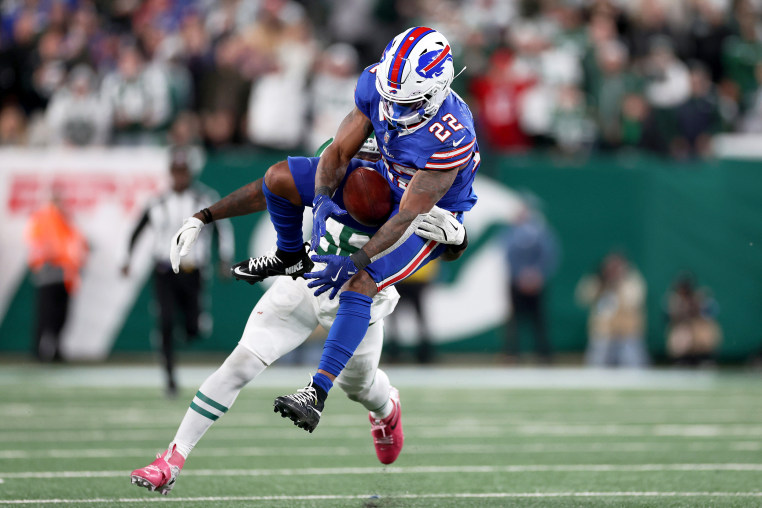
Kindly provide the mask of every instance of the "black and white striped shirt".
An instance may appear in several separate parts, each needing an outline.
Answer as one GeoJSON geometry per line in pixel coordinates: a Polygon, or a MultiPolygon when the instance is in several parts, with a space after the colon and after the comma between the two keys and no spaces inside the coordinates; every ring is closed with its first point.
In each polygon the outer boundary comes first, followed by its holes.
{"type": "MultiPolygon", "coordinates": [[[[149,226],[153,233],[152,256],[157,264],[169,264],[169,253],[171,240],[186,218],[219,200],[219,196],[213,189],[196,182],[187,189],[181,192],[169,190],[153,199],[148,205],[132,234],[129,245],[129,254],[131,254],[135,244],[145,227],[149,226]]],[[[207,265],[210,259],[212,239],[212,234],[218,234],[219,259],[232,262],[234,251],[234,240],[232,227],[228,219],[213,222],[203,229],[196,243],[187,256],[181,258],[181,268],[185,269],[200,268],[207,265]]]]}

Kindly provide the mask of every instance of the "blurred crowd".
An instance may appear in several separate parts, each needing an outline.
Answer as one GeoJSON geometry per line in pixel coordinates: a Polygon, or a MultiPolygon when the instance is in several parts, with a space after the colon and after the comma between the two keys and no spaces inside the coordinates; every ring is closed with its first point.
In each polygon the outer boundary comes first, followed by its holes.
{"type": "MultiPolygon", "coordinates": [[[[575,294],[578,304],[589,308],[588,323],[588,341],[585,358],[587,364],[596,367],[618,367],[643,368],[650,364],[646,335],[647,316],[646,311],[647,282],[639,270],[624,253],[615,250],[605,256],[596,272],[583,276],[578,283],[575,294]]],[[[662,312],[664,320],[666,355],[670,362],[683,366],[713,366],[724,335],[717,319],[719,308],[709,287],[699,287],[693,274],[685,272],[677,275],[672,285],[663,297],[662,312]]]]}
{"type": "MultiPolygon", "coordinates": [[[[574,298],[578,306],[587,310],[587,341],[584,358],[586,364],[592,367],[646,368],[651,364],[651,352],[675,365],[698,367],[715,365],[724,334],[718,320],[719,306],[708,286],[699,286],[695,274],[685,271],[677,274],[671,285],[662,296],[659,315],[649,317],[646,310],[649,282],[625,252],[614,249],[601,258],[593,272],[583,274],[576,284],[574,298]],[[649,347],[647,339],[649,323],[659,323],[654,328],[663,330],[663,347],[649,347]]],[[[522,347],[523,338],[530,336],[537,363],[547,365],[554,361],[553,341],[548,328],[554,317],[548,313],[548,292],[560,264],[561,245],[555,230],[547,221],[540,207],[541,202],[532,194],[524,194],[524,206],[515,222],[507,227],[503,240],[508,277],[507,292],[511,308],[506,326],[504,361],[510,365],[520,363],[526,347],[522,347]]]]}
{"type": "Polygon", "coordinates": [[[207,148],[248,145],[282,149],[315,149],[333,133],[341,118],[353,105],[352,90],[361,67],[376,62],[389,39],[411,25],[426,25],[441,30],[451,40],[457,70],[466,67],[453,86],[476,110],[482,146],[501,152],[543,147],[571,154],[630,147],[682,158],[708,156],[712,134],[719,132],[762,132],[762,2],[755,0],[313,0],[2,0],[0,22],[0,145],[204,144],[207,148]]]}

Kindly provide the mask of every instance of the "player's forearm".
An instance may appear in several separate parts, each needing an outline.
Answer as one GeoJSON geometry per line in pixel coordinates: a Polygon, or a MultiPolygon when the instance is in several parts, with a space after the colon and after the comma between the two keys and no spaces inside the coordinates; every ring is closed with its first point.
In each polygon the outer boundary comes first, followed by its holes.
{"type": "Polygon", "coordinates": [[[340,184],[346,172],[351,157],[343,156],[339,148],[332,143],[325,150],[321,156],[316,172],[315,179],[315,190],[326,188],[328,189],[328,195],[332,195],[340,184]]]}
{"type": "Polygon", "coordinates": [[[398,241],[407,231],[418,214],[407,210],[400,210],[399,213],[387,221],[371,238],[361,250],[371,259],[388,249],[398,241]]]}
{"type": "Polygon", "coordinates": [[[369,119],[355,107],[341,122],[333,142],[327,146],[321,155],[316,172],[315,183],[315,191],[321,189],[330,195],[337,189],[343,178],[350,162],[372,131],[372,125],[369,119]]]}
{"type": "Polygon", "coordinates": [[[130,239],[128,245],[128,259],[132,253],[139,237],[143,231],[150,221],[149,211],[146,210],[138,223],[131,234],[130,239]]]}
{"type": "MultiPolygon", "coordinates": [[[[393,245],[410,229],[413,221],[419,215],[409,212],[403,211],[385,223],[362,249],[370,260],[393,245]]],[[[467,234],[462,243],[455,245],[447,245],[445,250],[441,256],[443,261],[454,261],[461,257],[468,245],[467,234]]]]}
{"type": "MultiPolygon", "coordinates": [[[[260,178],[234,191],[209,207],[208,208],[212,218],[216,220],[240,216],[263,211],[266,210],[266,202],[262,188],[262,179],[260,178]]],[[[205,218],[203,212],[198,212],[193,216],[205,223],[209,222],[205,218]]]]}
{"type": "Polygon", "coordinates": [[[386,222],[373,236],[363,248],[351,256],[357,268],[364,268],[377,256],[385,251],[407,234],[414,234],[413,222],[418,216],[429,212],[450,188],[458,172],[460,168],[445,172],[418,171],[411,180],[401,200],[398,213],[386,222]]]}

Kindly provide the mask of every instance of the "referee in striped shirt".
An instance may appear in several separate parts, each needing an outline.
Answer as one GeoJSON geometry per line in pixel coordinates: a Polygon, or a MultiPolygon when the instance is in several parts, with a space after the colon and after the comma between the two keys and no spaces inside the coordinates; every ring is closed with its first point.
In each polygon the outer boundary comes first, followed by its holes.
{"type": "Polygon", "coordinates": [[[225,268],[219,271],[228,276],[234,253],[234,241],[232,227],[229,220],[216,221],[202,231],[198,240],[198,247],[182,259],[179,274],[174,274],[169,261],[168,247],[174,234],[186,218],[218,201],[220,197],[214,190],[194,181],[190,168],[189,152],[185,149],[173,149],[170,166],[171,188],[155,198],[149,203],[132,233],[125,263],[122,268],[123,275],[128,276],[131,255],[140,236],[148,227],[153,233],[154,285],[159,308],[159,323],[161,334],[161,351],[167,378],[167,393],[171,398],[177,394],[177,386],[174,373],[175,361],[173,338],[173,331],[178,311],[182,315],[186,339],[190,341],[198,337],[204,312],[202,303],[204,282],[208,275],[204,268],[209,266],[213,236],[217,238],[220,265],[225,268]]]}

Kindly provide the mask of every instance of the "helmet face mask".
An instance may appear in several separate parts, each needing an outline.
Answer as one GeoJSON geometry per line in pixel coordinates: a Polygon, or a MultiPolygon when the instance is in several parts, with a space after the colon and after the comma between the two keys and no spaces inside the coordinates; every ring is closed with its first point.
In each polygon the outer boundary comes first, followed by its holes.
{"type": "Polygon", "coordinates": [[[427,123],[436,113],[450,92],[450,87],[454,74],[450,47],[445,37],[438,32],[426,27],[414,27],[397,36],[389,43],[376,70],[376,88],[382,98],[380,109],[382,115],[391,126],[399,130],[401,134],[410,134],[427,123]]]}
{"type": "Polygon", "coordinates": [[[395,128],[407,128],[415,125],[423,121],[425,114],[425,106],[427,101],[423,99],[410,103],[393,102],[382,97],[381,102],[381,107],[382,113],[387,122],[395,128]]]}

